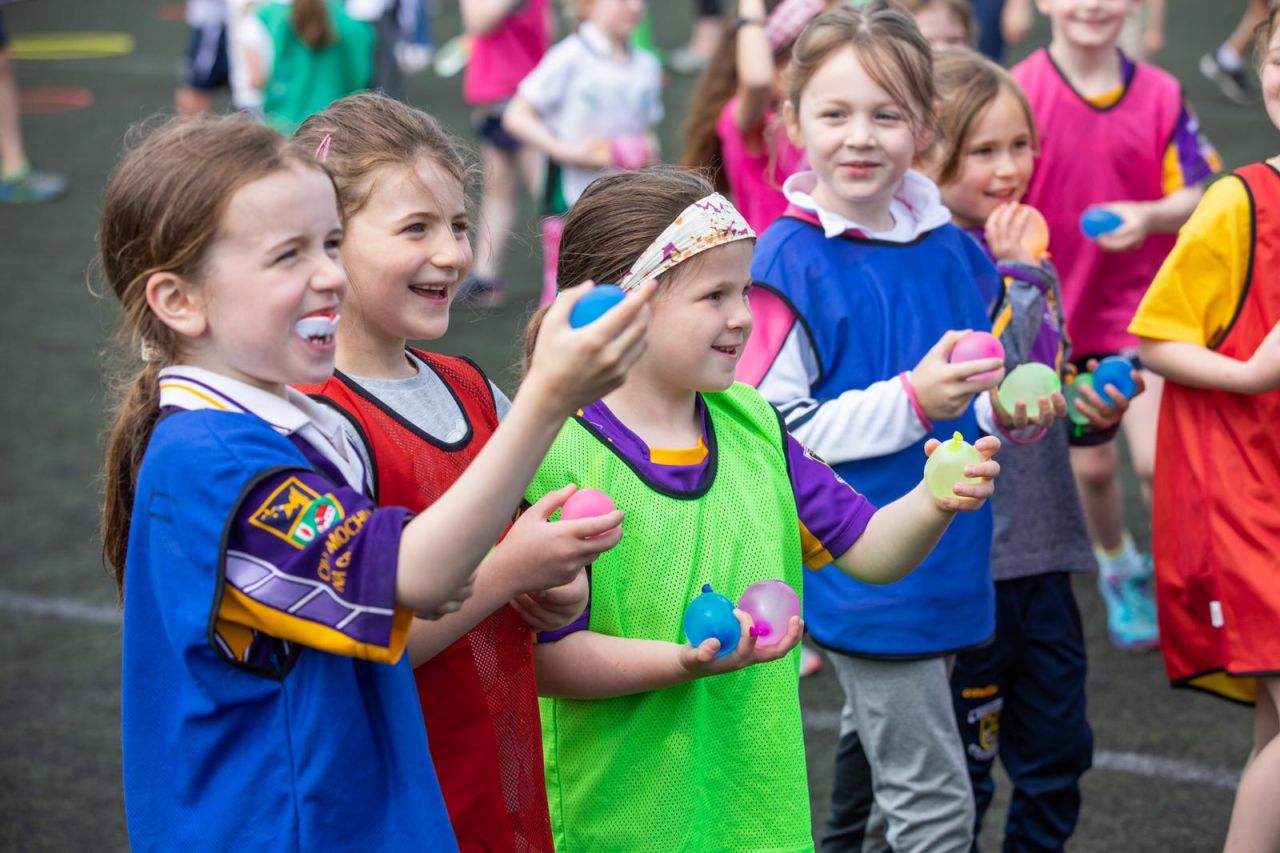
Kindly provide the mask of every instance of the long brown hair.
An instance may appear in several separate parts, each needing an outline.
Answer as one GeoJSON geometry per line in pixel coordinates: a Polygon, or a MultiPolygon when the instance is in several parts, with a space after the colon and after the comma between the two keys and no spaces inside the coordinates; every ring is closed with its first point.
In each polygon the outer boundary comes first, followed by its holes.
{"type": "MultiPolygon", "coordinates": [[[[578,285],[589,279],[598,283],[618,283],[649,246],[688,206],[712,193],[715,189],[701,172],[665,165],[658,166],[609,174],[592,182],[574,205],[565,219],[557,266],[557,291],[564,290],[578,285]]],[[[546,306],[536,312],[529,321],[525,338],[525,365],[530,361],[546,306]]],[[[658,277],[660,284],[665,284],[678,267],[658,277]]]]}
{"type": "MultiPolygon", "coordinates": [[[[721,113],[738,88],[737,61],[737,28],[727,27],[723,33],[717,47],[697,81],[690,109],[683,128],[683,143],[680,165],[687,168],[705,169],[711,177],[718,192],[728,192],[727,178],[724,173],[720,140],[716,128],[721,113]]],[[[788,42],[773,52],[775,68],[784,63],[789,55],[792,43],[788,42]]],[[[766,0],[766,9],[771,12],[782,0],[766,0]]]]}
{"type": "Polygon", "coordinates": [[[292,0],[290,12],[290,26],[301,41],[313,50],[318,50],[332,43],[334,39],[333,27],[326,0],[292,0]]]}
{"type": "Polygon", "coordinates": [[[260,178],[290,167],[320,168],[314,160],[271,129],[240,117],[171,120],[150,134],[128,154],[112,176],[106,192],[98,237],[102,273],[123,308],[118,335],[133,372],[120,372],[115,394],[117,401],[107,434],[103,473],[105,495],[102,524],[103,556],[122,594],[131,517],[139,466],[159,414],[158,371],[179,357],[177,336],[149,308],[146,293],[147,282],[156,273],[169,272],[198,281],[211,246],[216,241],[223,212],[237,189],[260,178]]]}
{"type": "Polygon", "coordinates": [[[797,39],[789,66],[786,99],[797,116],[803,91],[819,68],[837,51],[851,47],[855,50],[866,72],[907,114],[909,122],[918,139],[937,141],[943,135],[933,111],[935,91],[931,48],[909,14],[883,0],[875,0],[863,6],[838,8],[814,20],[797,39]]]}
{"type": "Polygon", "coordinates": [[[1264,67],[1267,60],[1267,48],[1276,31],[1280,26],[1280,3],[1275,0],[1271,0],[1268,16],[1255,28],[1255,51],[1260,70],[1264,67]]]}
{"type": "Polygon", "coordinates": [[[306,119],[294,136],[303,148],[315,151],[328,139],[325,163],[337,186],[340,206],[344,222],[362,209],[372,192],[374,173],[384,166],[412,167],[422,158],[428,158],[465,187],[471,173],[459,152],[459,147],[435,119],[426,113],[378,93],[364,92],[339,99],[324,110],[306,119]]]}
{"type": "Polygon", "coordinates": [[[1015,96],[1030,128],[1032,152],[1038,152],[1038,140],[1033,113],[1021,87],[1005,69],[973,51],[962,49],[938,51],[934,61],[937,96],[937,118],[947,142],[932,169],[935,181],[942,186],[957,178],[975,122],[1004,90],[1015,96]]]}

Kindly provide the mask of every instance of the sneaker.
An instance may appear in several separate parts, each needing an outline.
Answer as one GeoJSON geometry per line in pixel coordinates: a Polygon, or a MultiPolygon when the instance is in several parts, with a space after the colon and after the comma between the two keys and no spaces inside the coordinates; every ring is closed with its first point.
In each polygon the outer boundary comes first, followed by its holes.
{"type": "Polygon", "coordinates": [[[491,308],[501,306],[505,301],[505,287],[501,279],[491,279],[481,278],[471,275],[463,282],[456,300],[474,306],[491,308]]]}
{"type": "Polygon", "coordinates": [[[39,172],[30,169],[14,178],[0,180],[0,203],[41,203],[53,201],[64,195],[67,189],[67,182],[64,176],[52,173],[39,172]]]}
{"type": "Polygon", "coordinates": [[[1247,68],[1243,66],[1233,71],[1222,66],[1213,54],[1204,54],[1199,61],[1199,69],[1206,78],[1217,85],[1224,97],[1240,106],[1249,106],[1258,102],[1257,93],[1247,68]]]}
{"type": "Polygon", "coordinates": [[[814,674],[821,668],[822,664],[821,658],[819,654],[808,647],[802,644],[800,649],[801,653],[799,674],[801,678],[814,674]]]}
{"type": "Polygon", "coordinates": [[[710,58],[687,47],[682,47],[671,52],[667,59],[668,66],[677,73],[683,75],[695,75],[701,72],[708,62],[710,58]]]}
{"type": "Polygon", "coordinates": [[[1112,645],[1121,651],[1138,652],[1148,651],[1158,647],[1159,637],[1154,598],[1151,587],[1150,555],[1142,555],[1143,571],[1136,573],[1108,573],[1101,570],[1098,575],[1098,588],[1106,606],[1108,631],[1112,645]]]}

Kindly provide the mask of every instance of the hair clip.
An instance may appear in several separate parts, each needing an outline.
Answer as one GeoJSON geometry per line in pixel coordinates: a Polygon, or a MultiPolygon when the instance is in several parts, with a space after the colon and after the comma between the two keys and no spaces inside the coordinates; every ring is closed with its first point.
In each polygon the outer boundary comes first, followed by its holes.
{"type": "Polygon", "coordinates": [[[332,133],[326,133],[316,149],[314,157],[322,163],[326,162],[332,138],[332,133]]]}

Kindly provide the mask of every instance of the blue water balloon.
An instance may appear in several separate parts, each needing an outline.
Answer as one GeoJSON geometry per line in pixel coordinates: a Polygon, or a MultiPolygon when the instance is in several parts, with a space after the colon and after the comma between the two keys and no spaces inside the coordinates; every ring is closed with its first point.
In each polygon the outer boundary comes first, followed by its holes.
{"type": "Polygon", "coordinates": [[[734,613],[734,605],[726,597],[714,592],[709,583],[702,586],[702,593],[691,602],[683,616],[683,626],[686,637],[695,648],[707,639],[714,638],[721,642],[717,657],[727,656],[737,647],[741,633],[741,626],[734,613]]]}
{"type": "Polygon", "coordinates": [[[1094,387],[1105,401],[1109,401],[1109,396],[1105,393],[1105,389],[1108,384],[1112,385],[1127,399],[1132,398],[1137,391],[1137,385],[1131,375],[1134,366],[1125,358],[1118,356],[1112,356],[1102,360],[1093,372],[1094,387]]]}
{"type": "Polygon", "coordinates": [[[623,290],[615,285],[609,284],[599,284],[579,301],[575,305],[571,312],[569,321],[572,328],[580,328],[593,322],[624,299],[625,295],[623,290]]]}
{"type": "Polygon", "coordinates": [[[1081,215],[1080,226],[1082,231],[1087,237],[1094,239],[1112,232],[1121,227],[1124,222],[1123,218],[1111,210],[1101,207],[1090,207],[1081,215]]]}

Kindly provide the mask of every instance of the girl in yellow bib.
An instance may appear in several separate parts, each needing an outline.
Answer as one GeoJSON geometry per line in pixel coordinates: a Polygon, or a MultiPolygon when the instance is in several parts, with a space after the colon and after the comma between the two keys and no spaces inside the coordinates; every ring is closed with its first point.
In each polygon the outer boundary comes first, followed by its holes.
{"type": "MultiPolygon", "coordinates": [[[[831,563],[864,582],[892,583],[910,572],[934,546],[957,511],[978,509],[993,491],[999,440],[988,436],[976,444],[984,459],[967,470],[978,482],[956,485],[954,496],[936,501],[922,485],[878,511],[786,432],[774,410],[752,387],[732,381],[753,322],[747,302],[754,234],[738,212],[696,173],[659,167],[601,178],[588,188],[566,220],[557,281],[617,281],[624,290],[656,278],[649,346],[623,388],[584,408],[565,425],[525,496],[530,503],[567,482],[602,489],[628,514],[624,538],[589,569],[591,589],[588,610],[569,627],[540,635],[536,655],[549,802],[557,851],[807,851],[813,848],[797,682],[801,620],[792,618],[785,638],[767,647],[756,643],[750,616],[738,611],[740,637],[735,649],[721,657],[715,638],[694,647],[685,642],[680,622],[686,606],[705,583],[734,600],[755,581],[780,578],[799,591],[805,564],[814,570],[831,563]]],[[[537,339],[539,317],[534,317],[528,342],[537,339]]]]}

